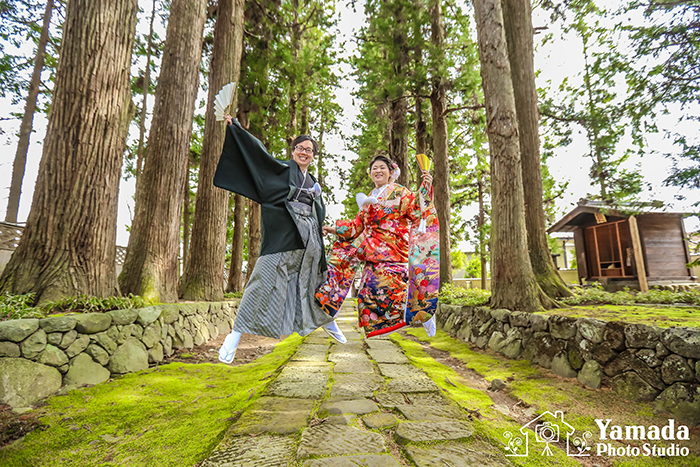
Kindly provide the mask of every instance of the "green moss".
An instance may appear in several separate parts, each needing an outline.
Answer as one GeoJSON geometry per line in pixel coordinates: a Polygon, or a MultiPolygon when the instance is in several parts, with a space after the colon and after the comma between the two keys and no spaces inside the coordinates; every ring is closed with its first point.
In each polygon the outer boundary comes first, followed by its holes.
{"type": "MultiPolygon", "coordinates": [[[[629,402],[608,390],[591,390],[582,386],[575,380],[556,377],[546,370],[534,366],[525,361],[514,361],[503,357],[472,351],[468,344],[453,338],[440,330],[432,339],[421,329],[412,329],[405,332],[431,344],[433,348],[447,352],[488,381],[498,378],[505,380],[509,377],[507,392],[513,397],[536,409],[536,413],[563,411],[567,422],[581,432],[590,431],[596,440],[600,430],[595,422],[595,418],[609,418],[619,425],[652,425],[663,426],[668,423],[666,415],[655,415],[650,404],[629,402]]],[[[485,393],[479,391],[475,396],[472,388],[461,389],[466,383],[450,368],[433,361],[423,350],[420,344],[399,336],[391,338],[402,346],[409,357],[427,372],[429,376],[463,407],[470,409],[488,407],[493,404],[485,393]],[[445,384],[445,375],[458,387],[445,384]]],[[[681,460],[666,458],[660,463],[659,459],[639,458],[629,460],[611,459],[615,465],[634,467],[679,466],[700,466],[700,440],[691,435],[691,440],[681,444],[690,448],[691,455],[681,460]]],[[[491,438],[494,445],[505,442],[502,434],[506,431],[517,432],[521,426],[493,409],[482,411],[483,418],[474,422],[480,433],[491,438]]],[[[519,465],[542,465],[542,456],[535,456],[539,463],[527,464],[514,457],[508,459],[519,465]]],[[[545,465],[570,465],[550,463],[545,465]]],[[[624,445],[613,441],[616,446],[624,445]]],[[[551,462],[559,462],[552,457],[551,462]]]]}
{"type": "MultiPolygon", "coordinates": [[[[485,440],[501,452],[505,452],[504,447],[506,440],[504,436],[505,432],[517,433],[522,427],[491,407],[495,406],[490,397],[485,393],[464,384],[462,377],[451,368],[432,359],[422,348],[420,344],[404,338],[397,334],[392,334],[391,339],[400,345],[409,359],[427,373],[428,376],[456,402],[462,407],[470,411],[478,411],[479,415],[473,422],[476,437],[485,440]]],[[[549,457],[546,465],[553,466],[575,466],[579,464],[571,458],[566,456],[566,453],[552,445],[553,456],[549,457]]],[[[508,457],[514,465],[529,467],[535,467],[543,465],[541,456],[534,456],[527,457],[508,457]]],[[[410,334],[421,334],[425,335],[425,331],[409,330],[410,334]]],[[[446,335],[440,332],[439,340],[444,339],[446,335]]],[[[491,362],[481,362],[487,365],[497,363],[495,360],[491,362]]]]}
{"type": "Polygon", "coordinates": [[[574,318],[589,317],[609,321],[623,321],[629,323],[653,325],[665,328],[676,326],[695,327],[700,327],[700,308],[696,307],[652,306],[630,305],[592,305],[588,306],[575,306],[546,311],[544,314],[553,314],[567,316],[574,318]]]}
{"type": "Polygon", "coordinates": [[[5,467],[24,466],[84,466],[109,465],[150,466],[184,466],[196,464],[204,459],[219,442],[237,414],[259,397],[279,367],[287,361],[303,339],[295,335],[279,343],[273,352],[246,365],[231,367],[220,364],[192,364],[174,363],[117,378],[110,382],[49,398],[45,407],[41,408],[41,421],[47,429],[32,432],[22,441],[0,452],[0,465],[5,467]]]}

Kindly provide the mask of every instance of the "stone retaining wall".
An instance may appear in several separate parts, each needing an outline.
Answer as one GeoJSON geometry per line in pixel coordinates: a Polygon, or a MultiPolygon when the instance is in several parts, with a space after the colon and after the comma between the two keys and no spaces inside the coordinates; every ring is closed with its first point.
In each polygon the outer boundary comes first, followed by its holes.
{"type": "Polygon", "coordinates": [[[138,309],[118,310],[101,313],[74,314],[43,319],[20,319],[0,322],[0,402],[16,407],[25,407],[56,392],[64,385],[67,389],[104,382],[112,376],[142,370],[171,356],[174,350],[193,347],[231,331],[239,300],[226,302],[204,302],[160,305],[138,309]]]}
{"type": "Polygon", "coordinates": [[[441,304],[437,316],[438,327],[482,349],[488,349],[513,359],[525,359],[551,370],[559,376],[578,379],[582,384],[598,390],[604,382],[614,391],[629,400],[654,403],[656,410],[672,413],[678,420],[700,426],[700,328],[673,327],[666,329],[644,325],[602,321],[588,318],[575,319],[556,315],[533,314],[502,309],[494,310],[484,307],[467,307],[441,304]]]}

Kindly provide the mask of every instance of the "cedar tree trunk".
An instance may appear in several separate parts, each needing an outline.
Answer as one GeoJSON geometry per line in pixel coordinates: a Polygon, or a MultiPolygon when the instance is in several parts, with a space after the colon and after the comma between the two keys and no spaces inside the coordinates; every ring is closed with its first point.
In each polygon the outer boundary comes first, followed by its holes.
{"type": "Polygon", "coordinates": [[[153,43],[154,25],[154,21],[156,14],[156,0],[153,0],[146,54],[146,64],[142,86],[142,105],[140,114],[139,129],[139,139],[136,156],[137,160],[135,177],[137,189],[138,189],[138,182],[142,171],[145,133],[146,127],[147,105],[147,101],[150,90],[150,78],[151,58],[153,43]]]}
{"type": "Polygon", "coordinates": [[[186,175],[202,48],[203,32],[207,0],[172,0],[160,74],[156,91],[155,105],[143,171],[136,195],[136,209],[125,260],[119,281],[122,292],[136,294],[151,302],[172,302],[177,300],[178,258],[183,191],[186,175]]]}
{"type": "Polygon", "coordinates": [[[492,256],[491,307],[534,312],[542,309],[542,300],[547,298],[539,287],[534,276],[527,251],[527,238],[524,215],[522,176],[516,111],[507,52],[500,0],[474,0],[475,7],[482,81],[486,106],[486,116],[491,162],[492,202],[492,219],[491,252],[492,256]]]}
{"type": "Polygon", "coordinates": [[[33,125],[33,121],[39,89],[41,74],[44,65],[49,34],[50,21],[53,8],[53,0],[48,0],[46,4],[41,32],[38,44],[33,71],[29,86],[25,109],[20,128],[19,139],[13,166],[13,170],[5,221],[12,223],[17,223],[22,184],[25,171],[28,148],[33,125]]]}
{"type": "Polygon", "coordinates": [[[235,292],[239,292],[243,290],[243,282],[242,267],[244,240],[245,216],[245,199],[242,195],[235,194],[234,217],[234,229],[232,243],[232,249],[231,262],[229,271],[228,282],[226,288],[226,293],[235,292]]]}
{"type": "Polygon", "coordinates": [[[122,160],[125,146],[130,94],[129,78],[137,10],[137,0],[73,0],[67,5],[61,53],[57,69],[54,95],[32,206],[23,235],[0,280],[0,290],[15,294],[36,293],[38,302],[57,299],[61,297],[82,294],[104,297],[117,294],[116,267],[116,223],[122,160]]]}
{"type": "Polygon", "coordinates": [[[502,0],[509,61],[516,105],[520,144],[526,225],[529,255],[533,271],[540,287],[550,298],[572,296],[553,264],[546,237],[545,218],[543,203],[543,190],[539,146],[539,111],[537,105],[537,95],[535,83],[533,35],[530,0],[502,0]]]}
{"type": "Polygon", "coordinates": [[[445,32],[441,4],[441,0],[432,0],[430,4],[431,26],[431,43],[434,49],[439,55],[436,59],[438,66],[432,70],[432,84],[431,101],[433,125],[433,145],[435,169],[434,178],[434,203],[437,211],[440,228],[440,284],[450,284],[452,280],[451,251],[450,224],[450,195],[448,145],[448,133],[446,111],[446,78],[440,74],[440,65],[444,60],[444,46],[445,32]]]}
{"type": "MultiPolygon", "coordinates": [[[[214,39],[209,80],[209,92],[202,151],[201,157],[191,246],[186,267],[179,287],[180,297],[187,300],[198,300],[219,301],[224,299],[224,276],[228,203],[229,193],[213,185],[214,174],[221,154],[225,132],[225,122],[219,122],[215,119],[213,103],[216,95],[223,86],[231,82],[238,84],[240,69],[243,32],[244,0],[219,0],[217,18],[214,31],[214,39]]],[[[237,103],[237,96],[233,95],[232,107],[237,103]]]]}

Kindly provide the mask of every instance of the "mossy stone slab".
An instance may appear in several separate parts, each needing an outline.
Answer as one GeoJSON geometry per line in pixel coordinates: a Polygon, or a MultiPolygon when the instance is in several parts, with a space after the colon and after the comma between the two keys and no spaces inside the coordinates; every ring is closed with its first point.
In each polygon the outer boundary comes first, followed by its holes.
{"type": "Polygon", "coordinates": [[[283,434],[293,433],[305,427],[314,404],[314,400],[300,399],[292,399],[276,397],[261,397],[251,406],[231,428],[230,434],[252,434],[264,432],[283,434]]]}
{"type": "Polygon", "coordinates": [[[203,467],[286,467],[294,463],[295,439],[292,437],[284,437],[263,435],[255,437],[234,437],[225,439],[200,466],[203,467]]]}
{"type": "Polygon", "coordinates": [[[362,354],[358,354],[349,358],[343,359],[337,363],[334,368],[334,373],[366,374],[374,374],[374,368],[372,363],[366,355],[362,354]]]}
{"type": "Polygon", "coordinates": [[[350,400],[330,401],[323,403],[319,409],[319,417],[323,418],[330,415],[351,414],[361,415],[379,411],[379,407],[373,401],[366,399],[356,399],[350,400]]]}
{"type": "Polygon", "coordinates": [[[391,378],[414,377],[424,377],[426,376],[424,372],[415,366],[406,364],[397,364],[379,363],[378,365],[380,373],[384,376],[391,378]]]}
{"type": "Polygon", "coordinates": [[[396,344],[390,340],[386,339],[372,338],[366,339],[366,341],[369,348],[374,349],[397,349],[401,348],[396,344]]]}
{"type": "Polygon", "coordinates": [[[361,342],[350,342],[343,345],[333,345],[330,352],[328,356],[329,361],[338,363],[339,362],[355,358],[359,355],[364,355],[363,346],[361,342]]]}
{"type": "Polygon", "coordinates": [[[390,408],[394,408],[400,405],[406,405],[410,404],[421,405],[428,405],[432,406],[439,405],[449,405],[452,403],[439,393],[412,393],[408,394],[394,393],[377,393],[375,398],[382,407],[390,408]]]}
{"type": "Polygon", "coordinates": [[[405,422],[400,424],[395,434],[396,441],[400,444],[453,440],[468,438],[472,436],[474,432],[473,427],[469,423],[458,421],[439,421],[437,422],[405,422]]]}
{"type": "Polygon", "coordinates": [[[297,351],[292,357],[291,361],[318,362],[325,362],[329,344],[314,344],[304,343],[299,347],[297,351]]]}
{"type": "Polygon", "coordinates": [[[397,418],[393,414],[387,413],[374,413],[366,416],[362,419],[365,425],[366,426],[371,429],[376,429],[387,428],[395,426],[398,422],[397,418]]]}
{"type": "Polygon", "coordinates": [[[303,431],[297,457],[302,458],[313,456],[365,454],[370,453],[381,453],[386,451],[383,437],[378,433],[363,431],[348,426],[338,425],[323,425],[308,428],[303,431]]]}
{"type": "Polygon", "coordinates": [[[359,456],[353,456],[333,457],[321,459],[315,459],[309,460],[302,464],[302,467],[356,467],[360,466],[365,467],[401,467],[401,465],[396,459],[389,455],[361,455],[359,456]]]}
{"type": "Polygon", "coordinates": [[[392,344],[393,347],[388,346],[381,348],[371,348],[367,351],[373,360],[379,363],[384,363],[405,364],[409,363],[407,358],[399,348],[392,344]]]}
{"type": "Polygon", "coordinates": [[[460,444],[440,444],[442,445],[431,447],[407,446],[405,450],[407,457],[419,467],[430,467],[446,465],[453,467],[501,467],[512,465],[504,459],[502,454],[498,452],[493,447],[484,449],[483,447],[467,446],[460,444]]]}
{"type": "Polygon", "coordinates": [[[405,418],[410,421],[441,421],[466,419],[465,413],[460,409],[455,406],[449,405],[428,406],[412,405],[397,405],[396,407],[405,418]]]}
{"type": "Polygon", "coordinates": [[[379,389],[384,382],[384,378],[378,375],[372,374],[336,374],[334,377],[335,381],[332,388],[331,397],[370,397],[375,391],[379,389]]]}
{"type": "Polygon", "coordinates": [[[271,385],[268,390],[269,395],[294,398],[304,398],[321,399],[325,393],[331,368],[331,363],[311,362],[290,362],[271,385]]]}
{"type": "Polygon", "coordinates": [[[387,386],[387,391],[390,392],[412,393],[419,392],[435,392],[440,391],[438,387],[432,380],[427,377],[423,377],[421,378],[397,378],[390,381],[387,386]]]}

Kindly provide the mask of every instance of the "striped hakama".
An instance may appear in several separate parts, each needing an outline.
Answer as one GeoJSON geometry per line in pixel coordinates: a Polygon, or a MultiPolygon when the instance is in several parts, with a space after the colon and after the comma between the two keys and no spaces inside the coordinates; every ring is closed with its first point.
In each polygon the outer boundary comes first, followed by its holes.
{"type": "Polygon", "coordinates": [[[330,323],[334,319],[321,310],[315,302],[314,295],[317,287],[326,280],[326,272],[321,270],[321,261],[325,254],[317,220],[310,206],[303,203],[290,202],[296,216],[298,229],[307,248],[262,255],[258,258],[245,289],[234,323],[234,331],[276,338],[296,333],[305,336],[323,325],[330,323]]]}

